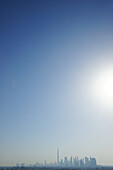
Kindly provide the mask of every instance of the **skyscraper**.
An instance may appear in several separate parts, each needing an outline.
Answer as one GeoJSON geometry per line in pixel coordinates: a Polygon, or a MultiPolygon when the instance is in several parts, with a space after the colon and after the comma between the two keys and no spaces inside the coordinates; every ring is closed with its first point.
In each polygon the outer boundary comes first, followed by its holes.
{"type": "Polygon", "coordinates": [[[59,149],[57,149],[57,163],[59,166],[59,149]]]}

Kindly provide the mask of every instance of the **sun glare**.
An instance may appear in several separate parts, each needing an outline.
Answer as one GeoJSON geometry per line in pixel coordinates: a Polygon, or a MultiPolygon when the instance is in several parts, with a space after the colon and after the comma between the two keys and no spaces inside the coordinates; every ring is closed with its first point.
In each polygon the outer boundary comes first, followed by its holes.
{"type": "Polygon", "coordinates": [[[111,107],[112,105],[113,107],[113,69],[108,69],[103,71],[99,73],[98,72],[98,76],[97,74],[95,80],[93,83],[93,91],[94,95],[99,102],[103,103],[103,104],[111,107]]]}

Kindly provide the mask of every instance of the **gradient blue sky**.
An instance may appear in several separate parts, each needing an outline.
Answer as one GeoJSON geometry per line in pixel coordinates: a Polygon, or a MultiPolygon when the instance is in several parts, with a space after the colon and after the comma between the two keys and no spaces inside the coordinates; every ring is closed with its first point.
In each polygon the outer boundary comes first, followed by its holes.
{"type": "Polygon", "coordinates": [[[60,148],[60,157],[69,156],[79,156],[80,158],[86,156],[93,156],[97,158],[97,163],[105,165],[113,165],[113,109],[112,105],[113,99],[111,95],[111,101],[107,100],[112,104],[106,104],[106,97],[101,101],[98,90],[95,96],[93,92],[95,88],[96,77],[100,76],[107,70],[112,70],[113,66],[113,0],[25,0],[1,0],[0,3],[0,87],[0,165],[14,165],[23,162],[28,163],[43,162],[46,158],[47,162],[56,161],[56,149],[60,148]]]}

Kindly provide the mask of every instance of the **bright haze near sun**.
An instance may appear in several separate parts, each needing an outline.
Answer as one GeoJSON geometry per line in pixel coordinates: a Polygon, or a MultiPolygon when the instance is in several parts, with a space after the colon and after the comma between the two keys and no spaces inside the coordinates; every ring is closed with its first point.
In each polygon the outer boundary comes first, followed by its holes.
{"type": "Polygon", "coordinates": [[[113,107],[113,67],[111,67],[111,64],[109,67],[104,69],[100,68],[100,70],[99,70],[97,75],[95,75],[95,78],[93,84],[93,90],[95,98],[97,101],[98,102],[104,105],[103,106],[103,107],[107,107],[109,108],[113,107]]]}
{"type": "Polygon", "coordinates": [[[0,166],[7,165],[15,165],[19,163],[33,164],[37,162],[52,162],[56,161],[56,149],[59,148],[61,158],[73,156],[77,156],[80,158],[92,156],[96,158],[99,165],[113,165],[113,1],[111,0],[22,0],[0,0],[0,87],[0,166]]]}

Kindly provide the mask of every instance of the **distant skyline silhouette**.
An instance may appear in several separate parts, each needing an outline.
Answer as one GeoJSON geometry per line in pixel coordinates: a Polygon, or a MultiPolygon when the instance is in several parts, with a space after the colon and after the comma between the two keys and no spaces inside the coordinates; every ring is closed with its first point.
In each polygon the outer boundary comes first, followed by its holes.
{"type": "Polygon", "coordinates": [[[17,167],[51,167],[55,168],[53,167],[70,168],[93,168],[100,167],[97,164],[96,158],[92,158],[92,157],[89,158],[85,156],[85,158],[83,158],[79,159],[78,156],[72,157],[72,156],[68,159],[65,155],[64,159],[60,158],[60,154],[59,156],[60,153],[58,148],[57,151],[57,155],[56,153],[57,159],[58,160],[50,163],[48,163],[45,159],[43,163],[36,162],[35,164],[29,164],[25,165],[25,163],[19,163],[21,164],[17,163],[16,166],[17,167]]]}

